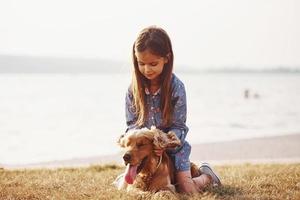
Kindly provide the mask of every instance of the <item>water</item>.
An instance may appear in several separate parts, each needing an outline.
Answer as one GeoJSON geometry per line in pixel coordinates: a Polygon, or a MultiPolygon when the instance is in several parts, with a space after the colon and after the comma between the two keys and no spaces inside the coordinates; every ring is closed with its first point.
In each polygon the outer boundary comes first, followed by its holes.
{"type": "MultiPolygon", "coordinates": [[[[111,154],[117,153],[120,149],[116,144],[117,137],[125,131],[124,102],[125,95],[130,79],[130,74],[79,74],[75,75],[59,74],[0,74],[0,164],[19,164],[84,157],[111,154]]],[[[223,141],[266,136],[300,133],[300,74],[271,74],[261,73],[245,74],[241,73],[193,74],[178,73],[179,78],[185,83],[188,101],[188,125],[190,129],[187,140],[192,144],[223,141]],[[244,99],[245,88],[250,90],[250,98],[244,99]]]]}

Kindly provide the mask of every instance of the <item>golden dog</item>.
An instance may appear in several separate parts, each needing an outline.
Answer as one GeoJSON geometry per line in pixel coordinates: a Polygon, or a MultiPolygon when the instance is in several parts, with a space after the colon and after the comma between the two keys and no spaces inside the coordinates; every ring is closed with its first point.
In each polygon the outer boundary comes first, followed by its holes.
{"type": "MultiPolygon", "coordinates": [[[[154,149],[171,149],[180,146],[180,141],[175,134],[172,132],[165,133],[154,127],[150,129],[145,128],[137,130],[132,130],[121,136],[118,142],[120,146],[126,150],[125,154],[123,156],[124,162],[127,167],[123,176],[124,176],[123,182],[119,185],[119,189],[136,190],[156,192],[163,190],[166,190],[174,192],[176,191],[174,184],[175,183],[174,176],[175,170],[173,162],[165,151],[160,158],[154,153],[154,149]]],[[[191,167],[192,177],[199,176],[199,171],[196,165],[192,164],[191,167]]]]}

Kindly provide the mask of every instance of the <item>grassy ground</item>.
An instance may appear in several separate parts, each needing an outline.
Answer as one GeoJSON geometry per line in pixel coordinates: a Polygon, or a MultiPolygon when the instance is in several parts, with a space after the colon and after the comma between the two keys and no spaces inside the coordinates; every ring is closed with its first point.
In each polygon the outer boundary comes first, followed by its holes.
{"type": "MultiPolygon", "coordinates": [[[[116,190],[111,184],[116,176],[125,169],[118,166],[112,165],[104,166],[93,166],[85,168],[40,169],[28,170],[10,170],[0,169],[0,199],[56,199],[129,199],[170,199],[168,193],[153,194],[149,193],[139,196],[116,190]]],[[[215,189],[210,187],[202,193],[190,196],[177,194],[171,198],[186,199],[300,199],[300,163],[298,164],[262,164],[254,165],[250,164],[236,165],[227,165],[215,167],[222,179],[223,187],[215,189]]]]}

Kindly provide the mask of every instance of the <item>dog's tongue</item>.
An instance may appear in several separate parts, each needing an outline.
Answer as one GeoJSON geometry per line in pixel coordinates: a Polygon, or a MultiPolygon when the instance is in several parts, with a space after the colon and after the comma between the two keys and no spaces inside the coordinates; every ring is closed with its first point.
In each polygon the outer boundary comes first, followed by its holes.
{"type": "Polygon", "coordinates": [[[137,174],[137,165],[133,165],[135,166],[128,164],[127,165],[125,173],[125,181],[129,184],[133,184],[134,181],[137,174]]]}

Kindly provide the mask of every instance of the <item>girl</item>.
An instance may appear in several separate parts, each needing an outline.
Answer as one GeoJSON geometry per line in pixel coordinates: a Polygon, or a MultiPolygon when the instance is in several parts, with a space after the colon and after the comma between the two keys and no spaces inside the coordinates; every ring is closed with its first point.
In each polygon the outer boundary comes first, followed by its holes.
{"type": "MultiPolygon", "coordinates": [[[[210,184],[221,185],[220,180],[208,164],[203,164],[200,168],[201,176],[194,178],[191,177],[189,156],[191,151],[191,145],[185,140],[188,130],[186,123],[186,96],[184,84],[172,73],[173,69],[173,61],[174,57],[171,42],[167,33],[163,29],[152,26],[142,30],[134,43],[132,51],[132,55],[134,70],[132,81],[126,95],[126,114],[127,130],[135,128],[140,128],[145,127],[149,128],[153,125],[165,132],[173,131],[181,141],[182,145],[178,148],[168,152],[175,165],[176,171],[175,175],[177,188],[179,192],[192,193],[200,191],[206,186],[210,184]]],[[[159,149],[154,152],[158,155],[162,155],[162,150],[159,149]]]]}

